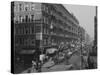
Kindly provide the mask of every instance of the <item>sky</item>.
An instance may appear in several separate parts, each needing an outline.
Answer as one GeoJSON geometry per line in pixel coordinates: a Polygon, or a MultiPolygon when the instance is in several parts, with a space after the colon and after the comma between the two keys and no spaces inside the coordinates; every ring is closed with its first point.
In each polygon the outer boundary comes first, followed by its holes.
{"type": "Polygon", "coordinates": [[[70,12],[74,14],[74,17],[75,15],[78,20],[80,24],[80,26],[82,26],[92,39],[93,37],[94,39],[94,17],[96,13],[95,6],[79,5],[74,5],[64,4],[65,8],[70,12]]]}

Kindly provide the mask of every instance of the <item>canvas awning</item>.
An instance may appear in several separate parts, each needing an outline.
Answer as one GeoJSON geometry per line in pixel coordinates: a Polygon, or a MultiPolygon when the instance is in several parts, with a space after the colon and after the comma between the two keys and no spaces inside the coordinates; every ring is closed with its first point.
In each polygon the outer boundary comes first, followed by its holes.
{"type": "Polygon", "coordinates": [[[54,51],[59,51],[55,48],[49,48],[48,50],[47,48],[47,53],[51,53],[49,54],[56,52],[54,51]]]}
{"type": "Polygon", "coordinates": [[[22,54],[32,54],[36,51],[34,50],[23,50],[19,53],[22,54]]]}

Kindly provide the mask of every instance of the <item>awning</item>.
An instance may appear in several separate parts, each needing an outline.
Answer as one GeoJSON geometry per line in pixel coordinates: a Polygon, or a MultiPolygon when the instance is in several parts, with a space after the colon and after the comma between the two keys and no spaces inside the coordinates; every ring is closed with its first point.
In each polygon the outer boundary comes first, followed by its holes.
{"type": "Polygon", "coordinates": [[[48,50],[47,48],[47,53],[51,53],[49,54],[56,52],[54,51],[59,51],[55,48],[49,48],[48,50]]]}
{"type": "Polygon", "coordinates": [[[19,53],[22,54],[32,54],[36,51],[34,50],[23,50],[19,53]]]}

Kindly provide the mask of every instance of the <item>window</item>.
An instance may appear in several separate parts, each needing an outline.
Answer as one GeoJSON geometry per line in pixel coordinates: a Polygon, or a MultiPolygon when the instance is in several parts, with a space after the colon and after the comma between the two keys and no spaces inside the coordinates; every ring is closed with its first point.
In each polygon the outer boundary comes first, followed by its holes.
{"type": "Polygon", "coordinates": [[[23,30],[21,26],[20,30],[20,34],[23,34],[23,30]]]}
{"type": "Polygon", "coordinates": [[[46,21],[46,17],[44,17],[44,23],[48,22],[46,21]]]}
{"type": "Polygon", "coordinates": [[[28,34],[28,29],[26,27],[26,34],[28,34]]]}
{"type": "Polygon", "coordinates": [[[48,18],[46,18],[46,24],[48,24],[48,18]]]}
{"type": "Polygon", "coordinates": [[[24,38],[22,38],[22,42],[23,40],[22,44],[24,45],[24,38]]]}
{"type": "Polygon", "coordinates": [[[19,16],[19,20],[22,24],[23,18],[22,16],[19,16]]]}
{"type": "Polygon", "coordinates": [[[31,40],[31,44],[34,45],[35,43],[35,39],[33,37],[31,40]]]}
{"type": "Polygon", "coordinates": [[[22,11],[22,4],[19,4],[19,11],[22,11]]]}
{"type": "Polygon", "coordinates": [[[31,19],[29,14],[28,17],[28,22],[31,22],[31,19]]]}
{"type": "Polygon", "coordinates": [[[24,34],[24,27],[22,27],[22,34],[24,34]]]}
{"type": "Polygon", "coordinates": [[[29,30],[27,26],[25,26],[25,34],[28,34],[29,30]]]}
{"type": "Polygon", "coordinates": [[[21,23],[21,16],[19,16],[19,20],[21,23]]]}
{"type": "Polygon", "coordinates": [[[31,32],[31,27],[29,25],[28,30],[28,34],[32,33],[31,32]]]}
{"type": "Polygon", "coordinates": [[[28,15],[25,16],[25,21],[28,22],[28,15]]]}
{"type": "Polygon", "coordinates": [[[48,39],[46,37],[46,44],[48,44],[48,39]]]}
{"type": "Polygon", "coordinates": [[[28,11],[29,7],[27,4],[25,7],[25,11],[28,11]]]}
{"type": "Polygon", "coordinates": [[[22,21],[23,22],[25,22],[25,16],[23,16],[22,21]]]}
{"type": "Polygon", "coordinates": [[[33,3],[32,3],[31,8],[32,12],[35,8],[35,4],[33,3]]]}
{"type": "Polygon", "coordinates": [[[16,17],[14,17],[14,23],[16,23],[16,17]]]}
{"type": "Polygon", "coordinates": [[[46,45],[46,39],[44,39],[44,45],[46,45]]]}
{"type": "Polygon", "coordinates": [[[44,12],[45,10],[45,5],[42,5],[42,8],[44,12]]]}
{"type": "Polygon", "coordinates": [[[35,28],[36,30],[34,31],[38,33],[39,32],[41,32],[41,26],[36,26],[35,28]]]}
{"type": "Polygon", "coordinates": [[[17,38],[19,37],[15,38],[15,44],[18,45],[19,45],[19,38],[17,38]]]}
{"type": "Polygon", "coordinates": [[[19,28],[19,34],[21,34],[21,28],[19,28]]]}
{"type": "Polygon", "coordinates": [[[28,40],[27,42],[28,38],[25,38],[24,43],[26,45],[28,45],[28,40]]]}
{"type": "Polygon", "coordinates": [[[49,34],[49,30],[47,29],[46,33],[49,34]]]}
{"type": "Polygon", "coordinates": [[[17,5],[14,4],[14,10],[16,13],[17,9],[17,5]]]}
{"type": "Polygon", "coordinates": [[[16,23],[19,23],[19,16],[17,16],[16,23]]]}
{"type": "Polygon", "coordinates": [[[33,23],[34,19],[34,15],[31,15],[31,20],[33,23]]]}
{"type": "Polygon", "coordinates": [[[18,38],[20,39],[20,46],[22,43],[22,38],[18,38]]]}
{"type": "Polygon", "coordinates": [[[34,32],[34,27],[30,27],[32,28],[32,35],[34,32]]]}
{"type": "Polygon", "coordinates": [[[29,15],[29,22],[32,22],[32,17],[33,16],[29,15]]]}

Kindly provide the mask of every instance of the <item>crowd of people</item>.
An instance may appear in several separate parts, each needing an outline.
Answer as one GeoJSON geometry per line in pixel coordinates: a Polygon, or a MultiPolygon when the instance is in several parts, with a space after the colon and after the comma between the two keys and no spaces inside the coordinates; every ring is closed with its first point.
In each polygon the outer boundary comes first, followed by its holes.
{"type": "MultiPolygon", "coordinates": [[[[80,42],[76,41],[72,41],[68,42],[65,42],[67,43],[62,42],[58,45],[54,46],[52,46],[41,51],[44,51],[40,53],[38,62],[35,62],[35,60],[32,61],[32,64],[36,65],[36,63],[39,63],[40,65],[37,67],[41,68],[39,66],[41,66],[49,60],[55,61],[54,62],[54,64],[58,64],[59,63],[65,59],[68,59],[66,61],[71,57],[74,52],[80,50],[81,45],[80,42]]],[[[36,60],[36,57],[35,58],[36,60]]],[[[35,67],[36,69],[36,66],[35,67]]]]}
{"type": "Polygon", "coordinates": [[[35,69],[39,72],[41,72],[41,68],[43,64],[44,64],[48,61],[50,60],[54,62],[54,64],[58,64],[65,60],[66,58],[66,64],[68,64],[68,61],[72,55],[76,52],[80,53],[80,54],[82,61],[81,60],[82,64],[81,69],[87,69],[94,68],[94,64],[93,60],[90,55],[89,50],[90,48],[91,50],[90,45],[89,47],[86,43],[78,41],[72,41],[68,42],[65,42],[67,43],[62,42],[57,46],[53,46],[45,49],[41,52],[39,54],[36,54],[34,55],[34,59],[32,61],[32,65],[34,68],[32,69],[35,69]],[[37,57],[37,55],[38,55],[40,56],[37,57]],[[37,59],[38,58],[38,61],[37,59]]]}
{"type": "Polygon", "coordinates": [[[53,45],[49,47],[45,48],[37,48],[33,55],[29,56],[28,54],[26,57],[24,56],[20,58],[18,54],[18,56],[16,60],[16,62],[18,65],[16,66],[20,65],[17,63],[20,63],[22,65],[23,63],[23,65],[25,69],[27,68],[28,67],[32,66],[33,70],[36,70],[37,72],[41,72],[41,69],[43,65],[49,61],[52,61],[53,64],[52,65],[60,64],[61,62],[66,61],[66,64],[71,64],[68,62],[72,55],[73,57],[73,54],[77,54],[78,53],[81,57],[82,66],[81,69],[92,69],[97,68],[97,61],[94,59],[97,59],[97,56],[93,56],[94,54],[90,52],[93,48],[94,49],[93,47],[92,49],[93,45],[87,44],[85,42],[79,41],[71,41],[69,42],[60,42],[59,44],[53,45]],[[25,67],[26,65],[26,68],[25,68],[25,67]]]}

